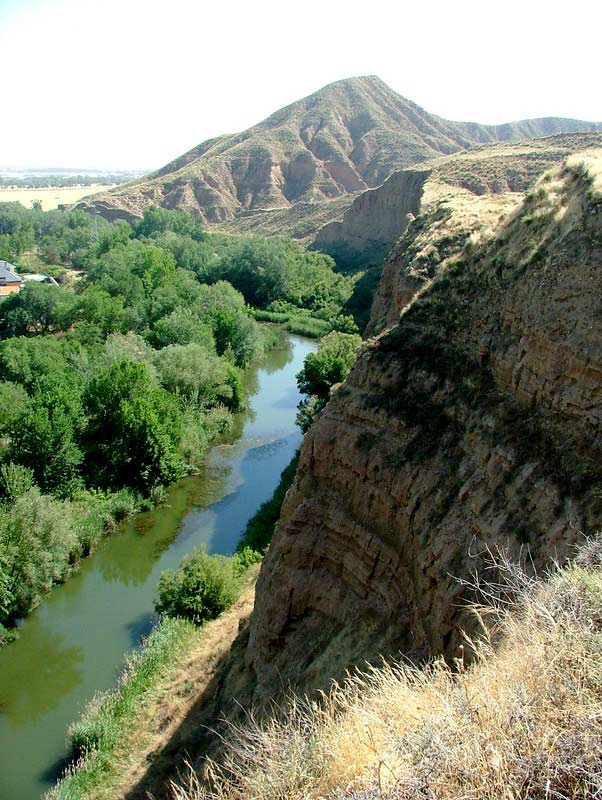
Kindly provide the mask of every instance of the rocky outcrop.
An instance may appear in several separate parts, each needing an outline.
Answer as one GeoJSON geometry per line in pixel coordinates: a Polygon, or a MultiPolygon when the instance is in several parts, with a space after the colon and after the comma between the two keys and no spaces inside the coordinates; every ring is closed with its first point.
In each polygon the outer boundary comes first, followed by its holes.
{"type": "Polygon", "coordinates": [[[420,209],[424,184],[431,172],[425,168],[420,170],[408,169],[394,173],[381,188],[364,192],[355,199],[340,221],[334,221],[322,227],[314,237],[313,248],[332,255],[339,265],[347,267],[370,266],[381,263],[389,248],[404,231],[408,223],[408,215],[416,215],[420,209]]]}
{"type": "Polygon", "coordinates": [[[347,667],[383,656],[427,657],[442,652],[449,658],[460,657],[461,629],[472,625],[463,605],[467,590],[456,580],[486,568],[490,552],[502,547],[516,560],[526,553],[537,568],[569,556],[575,543],[602,523],[602,505],[597,487],[602,476],[602,319],[598,289],[602,266],[602,197],[594,189],[591,177],[578,164],[554,173],[538,184],[495,236],[453,261],[409,307],[397,325],[366,345],[347,381],[334,394],[305,439],[297,476],[284,505],[275,537],[261,569],[245,658],[255,682],[255,701],[263,701],[288,684],[307,689],[326,685],[347,667]]]}
{"type": "MultiPolygon", "coordinates": [[[[522,139],[544,135],[550,131],[595,130],[598,124],[567,120],[535,120],[494,127],[447,121],[433,115],[393,91],[376,76],[364,76],[336,82],[278,111],[262,122],[241,133],[217,137],[199,145],[154,173],[105,193],[82,200],[80,207],[115,218],[119,216],[129,219],[140,216],[145,206],[152,203],[170,209],[178,208],[198,215],[209,224],[227,223],[249,212],[291,208],[298,203],[319,204],[380,185],[395,170],[441,155],[460,151],[477,143],[500,139],[522,139]]],[[[272,222],[261,213],[245,219],[246,230],[254,222],[256,232],[262,232],[264,223],[272,222]]],[[[279,230],[281,234],[296,233],[295,214],[290,217],[291,228],[279,230]]],[[[336,218],[341,207],[334,205],[330,219],[336,218]]]]}
{"type": "MultiPolygon", "coordinates": [[[[403,310],[436,276],[444,271],[452,258],[492,237],[505,223],[523,197],[525,192],[544,171],[559,165],[572,153],[589,148],[602,146],[602,135],[594,133],[558,136],[512,145],[494,145],[433,161],[417,201],[418,211],[413,213],[407,233],[398,238],[383,265],[382,275],[372,307],[366,335],[374,335],[397,322],[403,310]]],[[[405,212],[407,203],[397,190],[397,173],[372,193],[381,196],[380,206],[388,205],[391,217],[396,206],[405,212]]],[[[353,207],[344,215],[354,227],[361,229],[362,215],[352,220],[353,207]]],[[[366,227],[370,228],[372,218],[367,209],[364,215],[366,227]]]]}

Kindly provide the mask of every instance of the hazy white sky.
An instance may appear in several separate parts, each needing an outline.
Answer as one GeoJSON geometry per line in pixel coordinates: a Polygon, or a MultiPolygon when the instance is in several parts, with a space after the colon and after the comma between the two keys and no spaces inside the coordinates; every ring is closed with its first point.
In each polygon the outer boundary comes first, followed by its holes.
{"type": "Polygon", "coordinates": [[[0,166],[157,167],[211,136],[245,129],[279,108],[335,80],[354,75],[377,74],[396,91],[442,117],[491,123],[548,115],[602,120],[600,45],[602,5],[598,0],[577,0],[559,5],[538,0],[381,1],[287,0],[0,0],[1,81],[0,166]]]}

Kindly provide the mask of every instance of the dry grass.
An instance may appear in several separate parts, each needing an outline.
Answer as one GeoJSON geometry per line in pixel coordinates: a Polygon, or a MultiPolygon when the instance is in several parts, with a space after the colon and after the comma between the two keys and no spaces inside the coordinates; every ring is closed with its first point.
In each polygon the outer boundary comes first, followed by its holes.
{"type": "Polygon", "coordinates": [[[289,207],[249,211],[239,216],[216,225],[215,229],[227,233],[245,235],[252,234],[265,236],[278,235],[290,236],[301,241],[309,241],[323,225],[342,218],[344,214],[351,205],[358,193],[351,193],[334,199],[312,202],[296,203],[289,207]]]}
{"type": "Polygon", "coordinates": [[[569,156],[564,163],[544,173],[530,190],[525,194],[523,204],[509,217],[505,230],[501,230],[494,256],[498,264],[512,265],[518,269],[528,267],[544,253],[554,255],[562,251],[565,240],[573,233],[598,236],[599,220],[598,208],[602,194],[602,149],[592,149],[569,156]]]}
{"type": "Polygon", "coordinates": [[[500,226],[516,209],[524,196],[517,192],[505,192],[497,194],[476,195],[468,190],[433,180],[429,180],[426,184],[420,210],[427,211],[440,207],[448,208],[451,213],[448,219],[428,228],[424,234],[433,240],[456,239],[470,242],[471,246],[488,243],[498,233],[500,226]]]}
{"type": "Polygon", "coordinates": [[[566,164],[568,168],[583,170],[588,176],[591,182],[592,191],[596,197],[602,197],[602,148],[593,148],[576,154],[567,159],[566,164]]]}
{"type": "Polygon", "coordinates": [[[202,778],[192,774],[187,786],[173,787],[176,800],[306,800],[312,798],[408,800],[418,798],[457,800],[591,800],[602,797],[602,574],[602,546],[598,543],[583,549],[576,562],[544,579],[532,579],[502,560],[496,567],[508,578],[504,585],[481,585],[489,605],[479,610],[484,632],[480,642],[466,642],[475,657],[470,666],[457,662],[454,670],[439,659],[422,670],[405,664],[386,665],[349,679],[318,702],[293,700],[286,711],[275,712],[270,720],[260,724],[251,717],[243,727],[232,726],[224,763],[210,765],[202,778]]]}
{"type": "Polygon", "coordinates": [[[79,187],[55,187],[26,189],[22,188],[0,188],[0,202],[19,202],[27,208],[31,208],[34,201],[40,200],[44,211],[52,210],[63,204],[74,204],[83,198],[101,191],[107,191],[109,187],[105,185],[91,185],[79,187]]]}

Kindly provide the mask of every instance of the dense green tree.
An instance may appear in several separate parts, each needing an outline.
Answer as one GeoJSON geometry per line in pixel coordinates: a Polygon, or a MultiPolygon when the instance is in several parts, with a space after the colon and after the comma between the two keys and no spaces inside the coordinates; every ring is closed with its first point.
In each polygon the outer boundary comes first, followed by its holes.
{"type": "Polygon", "coordinates": [[[300,391],[309,395],[314,395],[322,399],[327,399],[331,388],[334,384],[343,381],[355,361],[357,350],[362,341],[359,335],[333,332],[323,338],[320,342],[317,353],[311,353],[306,357],[303,369],[297,374],[297,383],[300,391]]]}
{"type": "Polygon", "coordinates": [[[183,345],[192,343],[201,344],[210,349],[214,349],[213,333],[209,323],[201,321],[191,308],[178,308],[155,323],[148,335],[149,340],[156,348],[160,348],[175,344],[183,345]]]}
{"type": "Polygon", "coordinates": [[[189,236],[177,234],[172,231],[167,231],[154,239],[157,245],[172,253],[178,267],[193,272],[199,280],[205,280],[212,272],[219,262],[219,257],[208,236],[204,241],[198,241],[189,236]]]}
{"type": "Polygon", "coordinates": [[[40,257],[46,264],[51,265],[60,264],[64,259],[55,241],[49,240],[40,247],[40,257]]]}
{"type": "Polygon", "coordinates": [[[137,237],[153,237],[169,231],[185,236],[197,241],[203,241],[205,234],[199,219],[182,211],[165,209],[153,205],[145,207],[142,220],[135,225],[134,232],[137,237]]]}
{"type": "Polygon", "coordinates": [[[118,245],[126,245],[130,238],[132,233],[132,228],[128,223],[122,220],[118,220],[112,225],[103,227],[98,236],[98,242],[96,246],[96,255],[101,256],[106,253],[114,247],[118,245]]]}
{"type": "Polygon", "coordinates": [[[6,234],[0,234],[0,260],[10,262],[14,261],[16,257],[13,247],[12,239],[10,235],[6,234]]]}
{"type": "Polygon", "coordinates": [[[63,580],[69,569],[70,564],[79,552],[80,546],[77,534],[77,526],[69,506],[42,494],[36,486],[19,496],[10,506],[0,506],[0,618],[0,622],[26,613],[39,602],[41,595],[49,589],[53,583],[63,580]]]}
{"type": "Polygon", "coordinates": [[[217,311],[212,316],[214,335],[218,354],[229,356],[237,366],[242,367],[247,365],[261,354],[263,346],[261,332],[256,322],[243,311],[217,311]]]}
{"type": "Polygon", "coordinates": [[[70,494],[80,483],[79,470],[83,457],[78,442],[84,423],[79,398],[76,393],[54,386],[51,392],[37,392],[30,404],[28,410],[17,419],[12,427],[9,457],[12,461],[28,468],[32,471],[36,482],[44,491],[56,493],[63,496],[70,494]]]}
{"type": "Polygon", "coordinates": [[[182,430],[182,414],[176,399],[164,390],[155,386],[145,364],[122,360],[99,369],[84,392],[84,403],[89,419],[85,435],[86,467],[90,479],[107,487],[130,486],[147,493],[154,486],[171,482],[181,475],[182,464],[178,451],[182,430]]]}
{"type": "Polygon", "coordinates": [[[238,410],[242,401],[242,391],[238,371],[229,364],[201,345],[193,343],[186,345],[171,345],[158,352],[154,358],[161,384],[166,390],[200,406],[207,408],[218,405],[223,405],[233,410],[238,410]]]}
{"type": "Polygon", "coordinates": [[[194,299],[193,306],[195,312],[201,319],[208,320],[211,318],[212,314],[218,311],[244,311],[247,307],[243,294],[232,286],[228,281],[220,280],[213,284],[200,284],[194,299]]]}
{"type": "Polygon", "coordinates": [[[0,235],[10,235],[17,231],[20,225],[30,218],[30,215],[25,207],[20,202],[6,202],[0,204],[0,235]]]}
{"type": "Polygon", "coordinates": [[[122,297],[125,305],[135,309],[144,315],[146,296],[145,287],[141,277],[133,272],[132,264],[141,246],[140,242],[130,242],[126,244],[118,244],[100,257],[92,257],[86,261],[85,268],[87,272],[86,284],[94,284],[113,296],[122,297]]]}
{"type": "Polygon", "coordinates": [[[17,420],[26,412],[29,404],[29,397],[23,387],[15,383],[4,381],[0,381],[0,435],[8,433],[17,420]]]}
{"type": "Polygon", "coordinates": [[[123,298],[119,296],[112,296],[107,292],[95,285],[90,285],[78,296],[69,311],[72,322],[82,320],[95,325],[99,328],[103,337],[113,332],[123,330],[127,317],[123,298]]]}
{"type": "Polygon", "coordinates": [[[64,330],[70,322],[73,303],[73,296],[71,292],[58,286],[48,285],[29,281],[20,292],[10,295],[3,303],[2,311],[6,332],[11,336],[18,336],[36,333],[46,333],[51,330],[64,330]]]}
{"type": "Polygon", "coordinates": [[[145,364],[152,382],[155,382],[155,374],[156,372],[153,361],[156,352],[153,349],[143,337],[130,331],[126,334],[116,333],[109,335],[104,343],[101,361],[106,365],[112,365],[115,361],[125,360],[135,362],[139,362],[145,364]]]}
{"type": "Polygon", "coordinates": [[[191,271],[180,269],[176,269],[175,279],[167,285],[153,290],[150,294],[148,301],[148,318],[150,324],[178,309],[193,307],[203,288],[191,271]]]}
{"type": "Polygon", "coordinates": [[[44,377],[52,375],[61,376],[66,370],[63,345],[57,338],[49,336],[31,338],[17,337],[0,341],[0,379],[22,385],[30,392],[44,377]]]}
{"type": "Polygon", "coordinates": [[[238,247],[223,255],[219,271],[221,277],[227,280],[242,293],[249,304],[263,308],[275,300],[287,297],[292,280],[292,273],[287,255],[286,243],[282,239],[271,240],[259,239],[242,239],[238,247]]]}

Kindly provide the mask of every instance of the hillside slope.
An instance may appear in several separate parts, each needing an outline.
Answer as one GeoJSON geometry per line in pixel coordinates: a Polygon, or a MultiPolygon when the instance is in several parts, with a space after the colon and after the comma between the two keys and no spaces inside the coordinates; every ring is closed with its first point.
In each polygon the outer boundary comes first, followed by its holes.
{"type": "Polygon", "coordinates": [[[336,686],[317,704],[298,697],[259,723],[252,717],[227,730],[226,749],[218,764],[203,773],[200,781],[195,773],[176,790],[174,800],[381,800],[566,800],[594,800],[602,791],[600,756],[602,745],[600,686],[602,678],[602,550],[600,540],[591,540],[581,547],[575,562],[545,579],[535,580],[513,565],[498,561],[504,576],[504,587],[483,583],[485,606],[478,610],[483,627],[477,639],[465,643],[474,660],[458,659],[452,668],[440,658],[420,669],[403,661],[365,671],[336,686]]]}
{"type": "MultiPolygon", "coordinates": [[[[305,438],[295,482],[285,501],[280,522],[260,574],[246,657],[257,702],[288,682],[303,689],[325,686],[352,664],[400,652],[418,659],[443,652],[448,658],[458,657],[462,626],[470,626],[460,602],[463,590],[455,578],[483,568],[488,550],[502,546],[517,560],[527,544],[535,566],[567,557],[583,534],[594,532],[602,522],[598,485],[602,475],[602,313],[598,288],[602,266],[602,198],[599,183],[602,162],[572,157],[563,168],[546,174],[518,208],[483,243],[470,243],[405,311],[397,325],[366,345],[347,381],[336,392],[305,438]]],[[[406,249],[432,221],[427,215],[408,228],[406,249]]]]}
{"type": "MultiPolygon", "coordinates": [[[[497,143],[477,146],[468,151],[437,158],[395,173],[380,187],[361,193],[339,217],[323,225],[313,237],[313,247],[333,255],[341,267],[353,268],[380,265],[386,253],[406,228],[409,214],[415,216],[436,200],[462,192],[467,201],[480,197],[497,198],[491,201],[500,206],[517,201],[543,171],[562,162],[567,156],[579,150],[602,146],[602,133],[563,134],[521,142],[497,143]]],[[[472,220],[478,223],[478,214],[472,220]]]]}
{"type": "MultiPolygon", "coordinates": [[[[449,122],[433,115],[393,91],[375,75],[338,81],[280,110],[262,122],[241,133],[214,138],[199,145],[153,174],[82,202],[81,207],[95,210],[110,218],[140,216],[144,207],[151,203],[168,208],[179,208],[198,214],[209,223],[229,222],[245,214],[245,226],[260,232],[271,222],[264,212],[270,209],[288,209],[299,203],[319,205],[379,185],[395,170],[440,155],[459,151],[480,142],[529,138],[560,131],[595,130],[600,125],[571,120],[543,119],[496,126],[449,122]]],[[[282,233],[290,232],[295,219],[281,220],[282,233]]]]}

